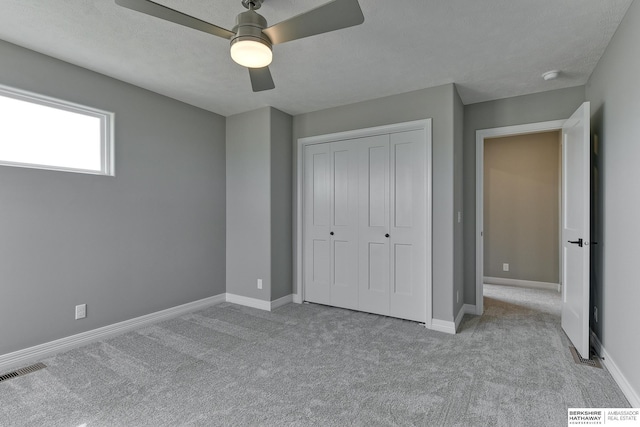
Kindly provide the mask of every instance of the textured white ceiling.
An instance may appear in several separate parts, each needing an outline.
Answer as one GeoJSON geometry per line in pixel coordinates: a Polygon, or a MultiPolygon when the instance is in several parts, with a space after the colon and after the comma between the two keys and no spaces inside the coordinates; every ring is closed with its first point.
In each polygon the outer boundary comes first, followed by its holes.
{"type": "MultiPolygon", "coordinates": [[[[226,116],[271,105],[292,115],[454,82],[465,104],[585,84],[632,0],[359,0],[365,17],[363,25],[275,46],[271,70],[277,89],[259,93],[251,92],[248,72],[230,59],[228,41],[119,7],[111,0],[0,0],[0,39],[43,53],[226,116]],[[540,74],[551,69],[561,69],[560,79],[545,83],[540,74]]],[[[232,27],[237,14],[245,10],[238,0],[156,0],[161,3],[228,29],[232,27]]],[[[328,0],[266,0],[259,12],[272,24],[322,4],[328,0]]]]}

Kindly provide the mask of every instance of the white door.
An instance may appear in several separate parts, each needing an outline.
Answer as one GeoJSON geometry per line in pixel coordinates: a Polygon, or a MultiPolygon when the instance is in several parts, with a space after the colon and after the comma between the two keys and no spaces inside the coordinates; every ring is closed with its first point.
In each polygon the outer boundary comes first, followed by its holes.
{"type": "Polygon", "coordinates": [[[358,247],[357,243],[358,199],[358,189],[357,152],[352,141],[342,141],[329,144],[318,144],[305,147],[304,206],[305,300],[318,303],[353,309],[358,309],[358,247]]]}
{"type": "Polygon", "coordinates": [[[332,162],[331,185],[332,190],[331,209],[330,249],[331,271],[330,283],[331,289],[331,305],[351,309],[358,309],[358,158],[357,147],[352,139],[331,143],[331,158],[332,162]]]}
{"type": "Polygon", "coordinates": [[[360,249],[360,279],[360,309],[369,312],[422,322],[426,322],[426,310],[427,254],[426,250],[427,196],[425,130],[417,130],[361,139],[359,143],[360,157],[360,225],[359,229],[360,249]]]}
{"type": "Polygon", "coordinates": [[[590,144],[590,105],[587,101],[568,119],[563,127],[562,154],[563,161],[562,178],[563,209],[562,218],[563,288],[561,320],[562,327],[580,355],[584,358],[589,358],[589,289],[590,275],[590,161],[591,157],[590,144]]]}
{"type": "Polygon", "coordinates": [[[303,168],[302,208],[303,252],[302,260],[304,295],[305,301],[347,308],[422,322],[426,322],[430,287],[430,230],[427,226],[430,222],[428,176],[431,164],[428,159],[429,133],[426,129],[401,131],[394,131],[375,136],[357,137],[350,135],[343,140],[314,143],[304,146],[301,157],[303,168]]]}
{"type": "Polygon", "coordinates": [[[304,215],[303,219],[304,229],[304,270],[305,300],[322,304],[331,304],[330,286],[331,266],[331,241],[330,237],[331,225],[331,149],[330,144],[319,144],[304,147],[304,215]]]}
{"type": "Polygon", "coordinates": [[[427,191],[425,130],[417,130],[391,134],[390,139],[389,197],[390,203],[389,228],[390,284],[389,315],[422,322],[426,322],[426,309],[425,305],[427,264],[426,255],[427,191]]]}
{"type": "Polygon", "coordinates": [[[359,149],[359,197],[360,201],[359,226],[359,303],[360,310],[383,315],[389,315],[389,280],[390,276],[389,249],[389,194],[390,190],[389,181],[389,135],[381,135],[359,139],[358,143],[359,149]]]}

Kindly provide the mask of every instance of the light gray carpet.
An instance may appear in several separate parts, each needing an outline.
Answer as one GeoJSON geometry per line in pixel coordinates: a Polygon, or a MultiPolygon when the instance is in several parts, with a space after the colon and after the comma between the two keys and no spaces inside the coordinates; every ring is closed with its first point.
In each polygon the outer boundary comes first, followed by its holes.
{"type": "Polygon", "coordinates": [[[457,336],[427,330],[412,322],[321,306],[290,304],[270,313],[226,303],[42,360],[48,368],[28,375],[0,383],[0,426],[162,426],[193,425],[205,426],[296,425],[344,426],[348,425],[501,426],[566,426],[567,407],[627,407],[627,402],[607,371],[574,364],[568,349],[568,343],[559,326],[559,293],[548,291],[486,286],[484,317],[466,316],[457,336]]]}

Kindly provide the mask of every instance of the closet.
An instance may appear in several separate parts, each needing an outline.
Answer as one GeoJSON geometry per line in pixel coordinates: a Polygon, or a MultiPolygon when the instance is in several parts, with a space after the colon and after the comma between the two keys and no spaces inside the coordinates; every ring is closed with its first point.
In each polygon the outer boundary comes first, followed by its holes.
{"type": "Polygon", "coordinates": [[[427,127],[409,130],[380,129],[380,133],[367,136],[336,139],[335,134],[328,142],[303,144],[302,203],[302,259],[304,300],[312,302],[424,322],[427,314],[427,294],[430,290],[430,256],[427,224],[431,222],[428,207],[430,169],[427,127]]]}

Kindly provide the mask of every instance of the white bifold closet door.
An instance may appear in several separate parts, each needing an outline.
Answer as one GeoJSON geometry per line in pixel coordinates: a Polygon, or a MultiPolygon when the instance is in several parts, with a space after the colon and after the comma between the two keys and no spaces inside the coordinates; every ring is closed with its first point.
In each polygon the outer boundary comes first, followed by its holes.
{"type": "Polygon", "coordinates": [[[426,196],[426,152],[424,131],[411,131],[367,138],[361,142],[359,179],[359,310],[424,322],[426,315],[426,196]]]}
{"type": "Polygon", "coordinates": [[[353,309],[358,309],[358,244],[357,240],[358,226],[358,186],[357,147],[353,141],[342,141],[331,143],[313,145],[305,147],[304,206],[305,236],[304,240],[305,297],[307,301],[353,309]]]}
{"type": "Polygon", "coordinates": [[[313,302],[424,322],[426,318],[426,261],[427,184],[425,130],[417,130],[306,146],[304,154],[304,238],[304,274],[305,300],[313,302]]]}

